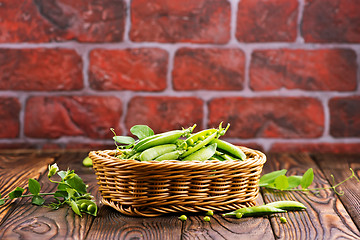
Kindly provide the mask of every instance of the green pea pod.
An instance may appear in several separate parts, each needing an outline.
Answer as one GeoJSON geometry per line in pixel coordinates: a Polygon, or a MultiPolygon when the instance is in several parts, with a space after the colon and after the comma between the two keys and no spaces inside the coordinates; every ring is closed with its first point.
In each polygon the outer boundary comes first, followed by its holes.
{"type": "Polygon", "coordinates": [[[266,206],[268,206],[290,211],[292,210],[294,211],[299,210],[303,210],[307,208],[301,203],[296,201],[275,201],[277,202],[272,202],[265,205],[266,206]]]}
{"type": "Polygon", "coordinates": [[[180,130],[176,130],[163,133],[151,136],[147,138],[143,139],[136,144],[133,149],[134,151],[139,152],[143,151],[147,149],[155,146],[173,143],[175,143],[180,137],[185,136],[191,133],[196,125],[194,125],[194,126],[187,129],[180,130]]]}
{"type": "Polygon", "coordinates": [[[160,155],[160,156],[154,159],[155,161],[170,160],[177,160],[183,151],[179,150],[175,150],[177,151],[174,151],[160,155]]]}
{"type": "Polygon", "coordinates": [[[91,200],[85,199],[81,199],[76,201],[76,205],[77,205],[81,212],[84,212],[94,216],[98,215],[97,214],[97,206],[95,202],[91,200]]]}
{"type": "Polygon", "coordinates": [[[209,136],[205,138],[205,140],[199,142],[194,145],[181,155],[181,158],[184,158],[188,156],[197,151],[211,142],[217,136],[217,132],[214,132],[209,136]]]}
{"type": "Polygon", "coordinates": [[[185,141],[188,147],[186,152],[183,153],[180,157],[180,158],[184,158],[195,152],[210,143],[215,139],[225,134],[230,125],[228,124],[226,128],[222,128],[222,121],[219,125],[218,129],[207,129],[199,132],[191,136],[187,139],[185,141]]]}
{"type": "Polygon", "coordinates": [[[204,161],[209,159],[215,154],[216,148],[217,147],[216,143],[202,148],[183,159],[183,161],[194,161],[192,160],[204,161]]]}
{"type": "Polygon", "coordinates": [[[217,143],[217,146],[218,150],[222,150],[229,154],[234,156],[240,159],[240,160],[244,160],[246,159],[246,155],[245,154],[241,149],[234,145],[228,142],[219,139],[215,139],[210,143],[217,143]]]}
{"type": "Polygon", "coordinates": [[[157,146],[147,149],[141,153],[139,157],[141,161],[150,161],[166,153],[172,152],[173,151],[177,148],[176,144],[163,144],[165,145],[161,145],[157,146]]]}
{"type": "Polygon", "coordinates": [[[263,205],[260,206],[248,207],[247,207],[236,210],[232,212],[223,214],[223,216],[236,216],[236,214],[240,214],[243,217],[250,217],[263,216],[270,215],[276,213],[283,213],[288,211],[277,208],[269,206],[263,205]]]}

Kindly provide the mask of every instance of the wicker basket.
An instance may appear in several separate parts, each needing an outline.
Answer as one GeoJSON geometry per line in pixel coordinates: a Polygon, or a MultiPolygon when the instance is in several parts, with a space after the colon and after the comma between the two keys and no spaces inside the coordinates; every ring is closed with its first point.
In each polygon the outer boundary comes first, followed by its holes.
{"type": "Polygon", "coordinates": [[[112,207],[125,215],[153,217],[169,213],[216,211],[229,211],[243,207],[254,206],[259,192],[258,184],[263,165],[267,157],[261,152],[240,146],[247,156],[246,161],[185,161],[171,160],[142,162],[134,160],[122,160],[114,157],[116,150],[94,151],[88,153],[93,162],[93,166],[95,170],[103,203],[112,207]]]}

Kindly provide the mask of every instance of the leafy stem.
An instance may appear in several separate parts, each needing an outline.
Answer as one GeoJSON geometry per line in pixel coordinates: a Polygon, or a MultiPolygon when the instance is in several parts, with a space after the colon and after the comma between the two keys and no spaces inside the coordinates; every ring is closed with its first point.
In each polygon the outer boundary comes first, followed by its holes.
{"type": "Polygon", "coordinates": [[[45,196],[52,195],[57,202],[50,203],[47,207],[54,209],[58,209],[65,204],[68,204],[77,215],[82,216],[81,213],[82,212],[95,216],[97,215],[97,206],[92,197],[87,191],[87,186],[79,176],[72,170],[60,171],[56,163],[50,166],[49,165],[48,179],[49,181],[58,185],[57,187],[57,191],[48,193],[40,193],[41,188],[40,184],[37,180],[33,179],[28,179],[28,190],[31,194],[23,194],[25,190],[24,188],[18,187],[16,189],[9,193],[7,198],[1,198],[0,194],[0,205],[5,204],[5,201],[10,200],[17,198],[31,197],[33,204],[40,206],[44,205],[45,199],[42,197],[45,196]],[[55,181],[51,179],[56,173],[61,179],[60,181],[55,181]]]}
{"type": "Polygon", "coordinates": [[[312,184],[314,176],[312,168],[309,168],[304,174],[303,176],[288,176],[290,177],[284,176],[288,170],[284,169],[276,171],[263,175],[260,179],[259,186],[274,190],[287,191],[313,192],[321,190],[332,189],[335,193],[339,195],[343,195],[345,193],[342,191],[338,191],[336,188],[353,178],[360,182],[359,178],[355,174],[352,168],[350,167],[351,175],[342,181],[337,184],[333,175],[331,173],[331,177],[333,182],[333,186],[321,188],[307,188],[312,184]],[[297,187],[301,186],[301,189],[297,188],[297,187]]]}

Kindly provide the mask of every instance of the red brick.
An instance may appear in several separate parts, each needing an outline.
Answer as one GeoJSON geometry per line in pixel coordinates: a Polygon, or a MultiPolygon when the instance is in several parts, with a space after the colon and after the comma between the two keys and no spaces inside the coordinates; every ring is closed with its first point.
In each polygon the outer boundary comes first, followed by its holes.
{"type": "Polygon", "coordinates": [[[122,41],[124,29],[126,12],[123,0],[105,0],[101,1],[93,0],[78,0],[74,1],[66,0],[6,0],[1,2],[0,11],[1,20],[0,23],[0,42],[42,42],[59,41],[76,40],[82,42],[113,42],[122,41]]]}
{"type": "Polygon", "coordinates": [[[77,150],[89,150],[87,151],[94,150],[107,150],[116,149],[115,144],[106,144],[92,143],[94,142],[85,143],[73,142],[69,141],[71,142],[61,143],[47,143],[42,145],[42,149],[45,150],[53,150],[62,149],[77,150]]]}
{"type": "Polygon", "coordinates": [[[358,0],[306,0],[301,27],[302,35],[306,42],[321,42],[319,43],[330,42],[360,43],[360,5],[358,0]]]}
{"type": "Polygon", "coordinates": [[[32,97],[27,102],[25,116],[25,135],[29,137],[38,138],[58,138],[64,136],[86,136],[92,138],[107,138],[111,139],[112,134],[109,128],[119,129],[119,121],[122,114],[122,105],[120,100],[114,97],[86,96],[61,96],[57,97],[32,97]]]}
{"type": "Polygon", "coordinates": [[[346,154],[351,153],[355,153],[359,154],[360,152],[360,143],[286,143],[282,142],[284,143],[276,143],[271,147],[270,152],[288,152],[292,153],[297,152],[322,153],[331,153],[338,154],[342,153],[346,154]]]}
{"type": "Polygon", "coordinates": [[[297,26],[298,4],[298,0],[241,0],[238,5],[236,35],[237,39],[242,42],[267,42],[282,41],[286,42],[295,41],[297,33],[297,26]]]}
{"type": "Polygon", "coordinates": [[[209,126],[217,126],[221,121],[231,124],[230,128],[226,134],[227,137],[254,138],[315,138],[322,135],[324,127],[324,114],[321,103],[317,100],[312,98],[298,97],[277,97],[247,98],[236,97],[232,98],[219,98],[212,100],[209,104],[209,126]]]}
{"type": "Polygon", "coordinates": [[[143,0],[135,0],[131,2],[131,24],[130,39],[136,42],[146,41],[163,42],[182,42],[205,43],[225,43],[229,41],[230,37],[230,5],[228,1],[220,0],[199,0],[195,1],[189,0],[180,1],[166,0],[155,0],[151,1],[143,0]]]}
{"type": "Polygon", "coordinates": [[[353,50],[345,49],[300,50],[280,49],[275,50],[259,50],[253,52],[250,67],[250,85],[253,90],[270,90],[279,89],[283,87],[289,89],[317,90],[324,91],[351,91],[356,89],[357,84],[356,73],[357,69],[356,60],[356,55],[353,50]]]}
{"type": "Polygon", "coordinates": [[[126,124],[126,128],[129,129],[134,125],[139,124],[143,124],[147,125],[153,129],[155,133],[158,133],[171,130],[185,128],[192,126],[193,124],[197,124],[196,130],[200,129],[202,128],[203,110],[203,100],[193,97],[184,97],[180,98],[174,97],[134,97],[129,104],[125,122],[126,124]]]}
{"type": "Polygon", "coordinates": [[[16,138],[19,134],[19,116],[21,105],[17,98],[7,97],[0,97],[0,128],[1,126],[0,134],[0,138],[16,138]]]}
{"type": "Polygon", "coordinates": [[[160,91],[166,89],[166,79],[168,59],[168,54],[166,51],[159,49],[143,48],[141,49],[111,50],[93,50],[90,54],[90,60],[89,79],[91,87],[98,90],[121,90],[144,91],[160,91]]]}
{"type": "Polygon", "coordinates": [[[332,136],[337,137],[360,137],[360,96],[355,96],[353,97],[340,97],[334,98],[329,101],[330,115],[330,132],[332,136]]]}
{"type": "Polygon", "coordinates": [[[83,86],[82,69],[82,59],[74,50],[62,49],[0,49],[0,89],[9,90],[36,90],[40,91],[61,90],[70,90],[81,89],[83,86]]]}
{"type": "Polygon", "coordinates": [[[244,78],[245,58],[244,53],[238,49],[198,49],[184,48],[177,51],[175,55],[173,75],[173,82],[175,90],[199,90],[203,89],[212,90],[241,90],[243,87],[244,78]]]}
{"type": "Polygon", "coordinates": [[[5,150],[10,149],[8,150],[19,149],[36,149],[36,145],[34,144],[33,144],[26,142],[21,142],[19,143],[0,143],[0,148],[1,150],[5,150]]]}

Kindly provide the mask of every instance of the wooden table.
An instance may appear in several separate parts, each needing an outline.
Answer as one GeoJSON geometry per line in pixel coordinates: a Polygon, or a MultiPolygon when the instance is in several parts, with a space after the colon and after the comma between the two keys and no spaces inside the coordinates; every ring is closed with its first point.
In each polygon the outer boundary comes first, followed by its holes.
{"type": "MultiPolygon", "coordinates": [[[[109,207],[101,205],[95,174],[91,168],[82,167],[82,160],[87,155],[87,151],[67,151],[47,152],[23,150],[7,151],[2,150],[0,154],[0,192],[4,197],[17,186],[25,187],[29,178],[35,178],[39,180],[43,191],[54,191],[54,185],[47,180],[47,165],[56,162],[61,169],[73,169],[89,186],[89,191],[98,199],[99,213],[96,218],[85,214],[82,218],[74,214],[68,206],[56,210],[32,205],[28,199],[17,200],[0,207],[0,239],[253,239],[350,239],[360,239],[360,183],[353,179],[345,183],[338,190],[344,190],[344,196],[338,196],[331,190],[321,190],[318,195],[295,192],[279,192],[261,189],[261,194],[258,200],[259,204],[280,200],[298,200],[307,206],[307,210],[300,212],[290,212],[280,215],[286,217],[288,222],[284,224],[279,222],[279,217],[266,217],[237,219],[233,218],[225,218],[218,214],[213,215],[210,222],[202,221],[204,214],[188,214],[188,220],[183,222],[178,219],[178,215],[173,215],[153,218],[131,217],[123,215],[109,207]]],[[[280,154],[267,154],[268,160],[264,167],[264,173],[285,168],[289,174],[302,174],[311,166],[314,170],[315,178],[312,187],[327,187],[332,182],[331,173],[338,183],[350,175],[350,166],[360,177],[360,155],[350,155],[345,156],[335,155],[280,154]]]]}

